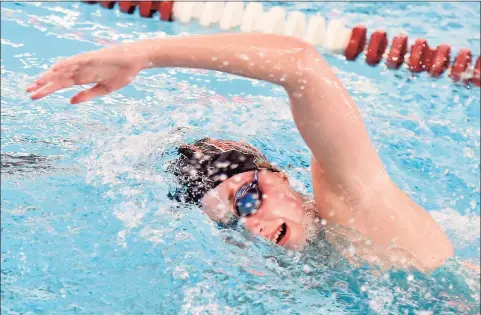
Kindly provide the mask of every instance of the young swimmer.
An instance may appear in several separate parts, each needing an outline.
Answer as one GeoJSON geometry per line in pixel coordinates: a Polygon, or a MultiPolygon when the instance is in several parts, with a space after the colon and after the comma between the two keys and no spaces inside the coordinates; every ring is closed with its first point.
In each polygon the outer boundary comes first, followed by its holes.
{"type": "Polygon", "coordinates": [[[261,34],[221,34],[150,39],[118,45],[82,54],[60,61],[27,88],[33,100],[42,98],[56,91],[74,86],[95,83],[93,87],[82,91],[72,97],[71,103],[75,104],[108,94],[125,86],[141,71],[148,68],[183,67],[215,70],[269,82],[282,86],[288,94],[295,123],[312,154],[311,164],[314,203],[293,190],[285,174],[273,167],[261,153],[247,144],[206,138],[180,148],[176,175],[184,185],[183,198],[178,193],[174,198],[198,203],[211,218],[227,226],[237,219],[251,232],[289,249],[299,250],[304,247],[309,236],[306,228],[313,219],[309,205],[314,205],[318,216],[352,240],[358,253],[367,252],[366,257],[378,256],[383,263],[401,267],[412,266],[424,271],[430,271],[442,265],[444,261],[453,255],[453,246],[441,228],[426,211],[400,190],[390,177],[372,144],[357,107],[330,67],[313,46],[301,40],[285,36],[261,34]],[[360,243],[359,234],[366,240],[360,243]]]}

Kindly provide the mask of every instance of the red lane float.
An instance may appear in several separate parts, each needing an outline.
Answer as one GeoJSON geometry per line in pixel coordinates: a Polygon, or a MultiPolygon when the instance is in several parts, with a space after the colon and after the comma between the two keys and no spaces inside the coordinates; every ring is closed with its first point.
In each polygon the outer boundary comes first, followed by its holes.
{"type": "Polygon", "coordinates": [[[119,1],[119,8],[123,13],[132,14],[135,12],[135,7],[136,9],[137,3],[134,1],[119,1]]]}
{"type": "Polygon", "coordinates": [[[172,21],[172,16],[173,16],[172,12],[173,6],[173,1],[165,1],[160,3],[160,14],[161,20],[166,21],[172,21]]]}
{"type": "Polygon", "coordinates": [[[100,1],[100,5],[104,8],[108,9],[112,9],[115,5],[116,1],[100,1]]]}
{"type": "Polygon", "coordinates": [[[417,39],[414,44],[411,48],[410,55],[408,61],[408,67],[410,71],[415,73],[424,71],[429,68],[430,61],[432,52],[426,40],[422,39],[417,39]]]}
{"type": "Polygon", "coordinates": [[[480,85],[480,80],[481,66],[480,61],[481,63],[480,57],[478,57],[474,68],[473,71],[473,75],[471,79],[471,81],[474,85],[479,87],[480,85]]]}
{"type": "Polygon", "coordinates": [[[450,51],[451,49],[449,45],[442,44],[444,45],[439,45],[436,49],[433,55],[432,62],[430,62],[430,66],[428,71],[431,76],[436,77],[440,76],[449,66],[450,60],[450,51]]]}
{"type": "Polygon", "coordinates": [[[147,18],[151,18],[153,15],[158,9],[158,2],[154,1],[141,1],[139,7],[139,12],[140,16],[147,18]]]}
{"type": "Polygon", "coordinates": [[[345,51],[345,56],[347,60],[355,60],[358,56],[364,49],[366,41],[366,36],[367,30],[365,26],[359,25],[361,26],[358,26],[354,27],[351,33],[351,37],[347,47],[345,51]]]}
{"type": "Polygon", "coordinates": [[[388,44],[387,35],[385,31],[376,31],[371,35],[366,56],[366,61],[368,65],[374,66],[378,64],[382,58],[388,44]]]}
{"type": "Polygon", "coordinates": [[[471,51],[468,49],[461,49],[457,56],[456,57],[452,66],[450,75],[449,75],[454,81],[458,81],[461,79],[462,73],[466,71],[468,67],[471,63],[472,59],[471,51]]]}
{"type": "Polygon", "coordinates": [[[408,38],[406,35],[399,35],[394,37],[389,54],[388,55],[386,63],[388,68],[393,69],[397,69],[403,64],[405,56],[407,52],[407,48],[408,38]]]}

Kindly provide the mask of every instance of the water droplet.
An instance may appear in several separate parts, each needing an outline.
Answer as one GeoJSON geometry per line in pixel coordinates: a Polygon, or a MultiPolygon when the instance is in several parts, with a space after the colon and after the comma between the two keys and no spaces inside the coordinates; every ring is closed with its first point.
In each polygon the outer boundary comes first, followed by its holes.
{"type": "Polygon", "coordinates": [[[223,64],[224,65],[226,66],[230,64],[229,63],[228,61],[224,61],[223,64]]]}
{"type": "Polygon", "coordinates": [[[218,58],[216,57],[212,57],[213,62],[214,61],[218,60],[218,58]]]}
{"type": "Polygon", "coordinates": [[[239,58],[243,60],[248,61],[250,60],[249,56],[248,56],[245,54],[241,54],[240,53],[239,58]]]}
{"type": "Polygon", "coordinates": [[[348,248],[348,252],[352,255],[354,255],[356,252],[356,250],[354,246],[352,245],[351,244],[348,248]]]}
{"type": "Polygon", "coordinates": [[[303,272],[307,274],[308,273],[310,273],[311,269],[306,263],[304,266],[303,264],[303,272]]]}

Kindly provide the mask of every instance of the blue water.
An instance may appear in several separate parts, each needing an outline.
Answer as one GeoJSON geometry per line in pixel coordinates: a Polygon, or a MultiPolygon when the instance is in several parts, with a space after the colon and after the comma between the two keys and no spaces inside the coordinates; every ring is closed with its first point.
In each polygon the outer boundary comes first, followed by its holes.
{"type": "MultiPolygon", "coordinates": [[[[324,53],[357,103],[373,141],[394,180],[440,222],[454,244],[457,257],[429,276],[406,270],[382,272],[374,268],[349,266],[343,261],[332,263],[313,248],[303,253],[288,252],[241,233],[219,230],[198,208],[180,206],[167,199],[172,177],[164,170],[177,144],[207,136],[247,141],[260,148],[290,176],[296,189],[310,194],[309,153],[293,123],[285,92],[271,84],[208,71],[177,69],[152,70],[141,73],[131,86],[104,98],[76,106],[68,105],[68,99],[81,88],[61,92],[34,103],[23,90],[34,78],[60,58],[115,43],[151,37],[219,32],[216,28],[204,29],[196,24],[161,23],[156,15],[151,21],[82,3],[1,3],[1,150],[2,156],[1,209],[1,314],[418,314],[423,310],[438,314],[477,314],[480,305],[479,276],[463,267],[461,261],[480,262],[480,90],[454,84],[445,76],[435,81],[425,74],[413,76],[405,69],[391,72],[383,64],[371,69],[361,58],[355,63],[324,53]]],[[[471,49],[476,58],[480,52],[480,3],[281,3],[290,10],[298,9],[309,15],[319,12],[327,18],[343,17],[350,26],[363,22],[371,31],[383,27],[391,37],[401,31],[427,39],[432,46],[445,42],[451,44],[454,56],[463,46],[471,49]]]]}

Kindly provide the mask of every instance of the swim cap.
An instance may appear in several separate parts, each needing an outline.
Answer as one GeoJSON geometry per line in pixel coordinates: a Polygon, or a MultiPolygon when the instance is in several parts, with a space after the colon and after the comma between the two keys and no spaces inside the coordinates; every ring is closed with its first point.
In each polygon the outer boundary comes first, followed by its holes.
{"type": "Polygon", "coordinates": [[[227,179],[237,174],[243,173],[248,171],[265,169],[275,172],[281,171],[267,161],[267,157],[253,147],[246,143],[233,141],[208,138],[203,138],[191,144],[180,146],[178,150],[179,156],[173,168],[173,172],[177,177],[181,186],[175,193],[168,195],[173,199],[184,202],[199,203],[201,199],[207,191],[214,188],[227,179]]]}

